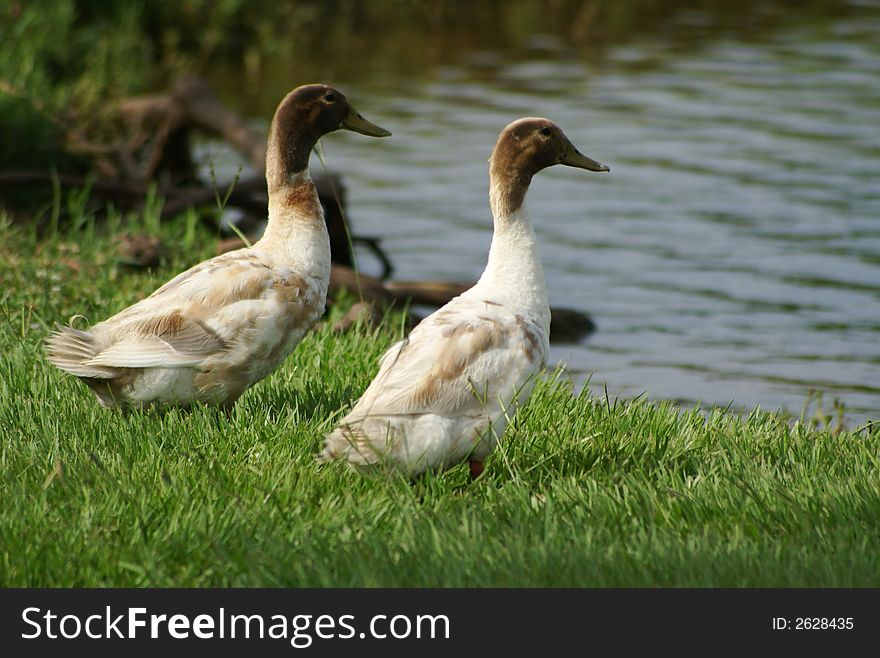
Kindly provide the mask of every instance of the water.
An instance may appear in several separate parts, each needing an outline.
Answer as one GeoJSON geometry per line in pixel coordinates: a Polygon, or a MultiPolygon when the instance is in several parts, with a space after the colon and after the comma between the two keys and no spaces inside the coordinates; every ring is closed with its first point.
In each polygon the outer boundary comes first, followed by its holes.
{"type": "Polygon", "coordinates": [[[555,119],[581,151],[611,166],[610,175],[554,166],[534,179],[527,203],[541,244],[551,304],[589,311],[599,330],[583,344],[554,347],[551,361],[565,363],[575,378],[611,395],[647,397],[800,412],[811,389],[844,403],[849,422],[876,418],[880,409],[880,56],[880,14],[874,6],[860,15],[784,27],[755,40],[729,33],[698,12],[683,13],[675,19],[673,34],[712,34],[698,48],[680,48],[676,39],[646,35],[607,49],[600,58],[585,58],[552,34],[536,34],[517,54],[491,49],[459,53],[420,76],[333,78],[366,116],[395,133],[389,141],[334,134],[323,141],[329,166],[345,174],[354,232],[381,236],[401,279],[476,280],[484,266],[491,235],[486,162],[499,130],[518,116],[539,115],[555,119]]]}

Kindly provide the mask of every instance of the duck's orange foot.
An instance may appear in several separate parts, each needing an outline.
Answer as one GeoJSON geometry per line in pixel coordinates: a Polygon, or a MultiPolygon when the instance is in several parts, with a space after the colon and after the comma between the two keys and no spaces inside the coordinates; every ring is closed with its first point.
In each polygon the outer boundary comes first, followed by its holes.
{"type": "Polygon", "coordinates": [[[480,476],[484,472],[484,467],[483,462],[474,460],[469,460],[470,475],[472,480],[474,480],[480,476]]]}

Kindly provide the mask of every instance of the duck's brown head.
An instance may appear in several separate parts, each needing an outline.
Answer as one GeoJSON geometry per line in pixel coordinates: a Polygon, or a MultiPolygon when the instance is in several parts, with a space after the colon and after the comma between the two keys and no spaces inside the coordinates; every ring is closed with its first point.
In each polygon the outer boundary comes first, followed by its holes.
{"type": "Polygon", "coordinates": [[[344,94],[329,85],[321,84],[310,84],[295,88],[281,101],[273,117],[267,150],[267,174],[271,191],[273,185],[272,176],[281,176],[280,184],[292,175],[304,171],[307,167],[311,150],[323,135],[341,129],[348,130],[375,137],[390,137],[390,132],[370,122],[355,110],[344,94]]]}
{"type": "Polygon", "coordinates": [[[507,211],[513,211],[521,206],[532,176],[547,167],[559,164],[581,168],[596,172],[609,172],[609,167],[581,153],[554,122],[546,118],[528,117],[513,121],[501,132],[490,159],[490,173],[493,186],[508,197],[506,201],[507,211]]]}

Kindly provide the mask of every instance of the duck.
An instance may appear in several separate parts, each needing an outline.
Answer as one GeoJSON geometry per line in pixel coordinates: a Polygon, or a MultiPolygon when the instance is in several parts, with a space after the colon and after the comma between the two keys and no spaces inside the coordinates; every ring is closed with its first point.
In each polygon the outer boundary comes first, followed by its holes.
{"type": "Polygon", "coordinates": [[[262,237],[254,245],[213,257],[177,275],[146,298],[85,330],[59,324],[44,343],[49,363],[85,382],[104,407],[190,406],[196,402],[225,409],[228,415],[242,393],[276,369],[324,312],[331,267],[329,237],[314,183],[309,172],[309,157],[321,136],[342,129],[373,137],[388,137],[391,133],[361,116],[341,92],[327,84],[308,84],[293,89],[280,101],[271,123],[266,156],[266,182],[268,190],[268,225],[262,237]]]}
{"type": "Polygon", "coordinates": [[[489,197],[494,226],[486,268],[476,283],[420,322],[405,338],[393,345],[381,358],[378,373],[350,411],[324,439],[323,449],[316,457],[319,463],[343,461],[362,474],[399,474],[413,479],[427,471],[440,472],[467,461],[472,480],[482,475],[486,458],[492,452],[516,411],[529,397],[537,377],[547,364],[551,315],[537,239],[524,202],[533,176],[545,168],[559,164],[599,172],[610,172],[609,167],[582,154],[554,122],[542,117],[525,117],[508,124],[498,137],[489,162],[489,197]]]}

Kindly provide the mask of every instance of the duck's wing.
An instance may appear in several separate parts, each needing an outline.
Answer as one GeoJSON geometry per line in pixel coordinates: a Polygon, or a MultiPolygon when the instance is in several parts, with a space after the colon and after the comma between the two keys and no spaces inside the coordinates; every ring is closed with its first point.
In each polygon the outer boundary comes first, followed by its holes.
{"type": "Polygon", "coordinates": [[[420,323],[407,338],[391,347],[383,357],[378,374],[342,424],[372,416],[402,416],[429,413],[450,417],[485,416],[487,403],[521,386],[545,365],[546,337],[538,326],[498,305],[487,302],[458,298],[420,323]]]}
{"type": "Polygon", "coordinates": [[[113,330],[110,344],[83,364],[88,367],[121,368],[171,367],[199,366],[206,358],[227,348],[229,342],[204,320],[194,316],[183,306],[172,310],[147,313],[136,317],[113,330]]]}
{"type": "Polygon", "coordinates": [[[123,320],[127,315],[152,306],[166,306],[172,303],[189,302],[211,307],[223,306],[244,299],[252,299],[260,296],[273,281],[274,271],[252,249],[242,249],[218,256],[198,264],[176,276],[158,289],[145,299],[114,316],[110,320],[123,320]]]}
{"type": "MultiPolygon", "coordinates": [[[[196,367],[212,356],[228,349],[256,326],[259,320],[282,310],[278,303],[296,303],[298,287],[302,282],[294,275],[273,270],[251,254],[245,251],[229,254],[201,263],[171,280],[147,298],[91,328],[89,332],[93,337],[91,357],[79,361],[82,368],[111,373],[113,368],[180,367],[196,367]]],[[[64,327],[60,333],[63,338],[53,337],[55,346],[77,339],[76,332],[64,327]]]]}

